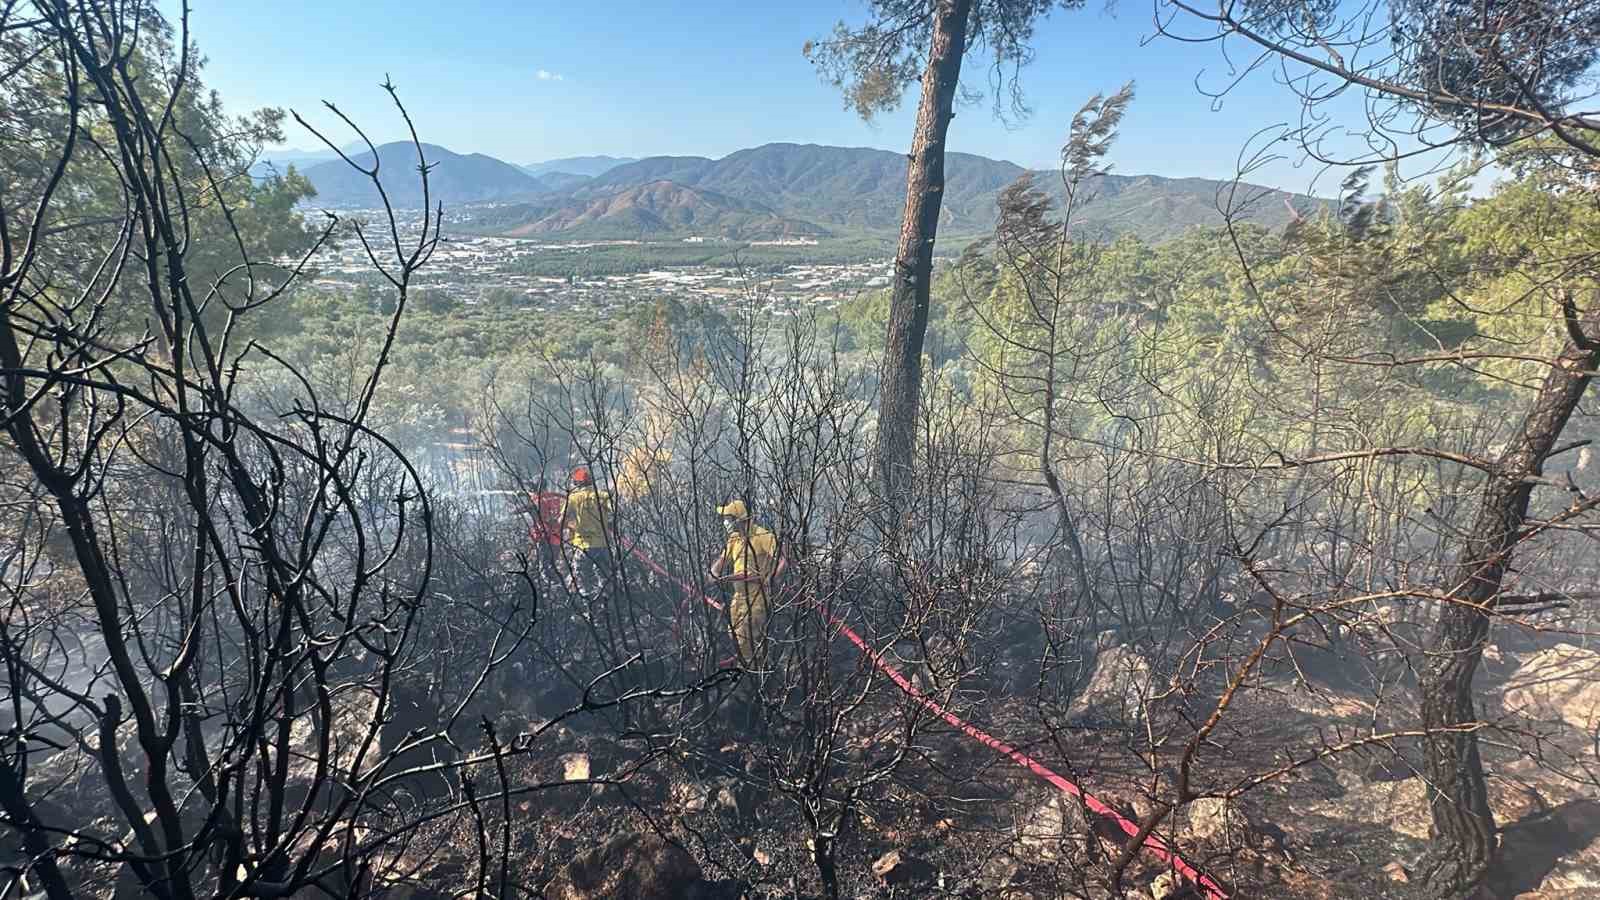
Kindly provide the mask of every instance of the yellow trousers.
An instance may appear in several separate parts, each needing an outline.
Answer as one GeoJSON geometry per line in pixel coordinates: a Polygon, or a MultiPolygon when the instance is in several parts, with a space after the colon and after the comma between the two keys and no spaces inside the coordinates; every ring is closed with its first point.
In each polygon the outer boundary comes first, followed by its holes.
{"type": "Polygon", "coordinates": [[[741,662],[748,669],[759,671],[764,663],[768,614],[766,590],[762,583],[737,583],[728,611],[731,630],[741,662]]]}

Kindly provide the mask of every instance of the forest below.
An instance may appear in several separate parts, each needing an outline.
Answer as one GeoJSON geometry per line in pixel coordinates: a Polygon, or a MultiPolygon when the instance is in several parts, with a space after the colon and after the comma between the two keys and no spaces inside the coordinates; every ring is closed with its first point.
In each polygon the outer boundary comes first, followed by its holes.
{"type": "MultiPolygon", "coordinates": [[[[589,278],[651,267],[721,266],[744,274],[744,294],[711,305],[641,295],[617,315],[461,300],[429,280],[449,209],[384,203],[396,174],[340,109],[233,113],[202,81],[203,38],[141,3],[0,2],[0,769],[0,897],[707,898],[1584,898],[1600,886],[1600,519],[1593,376],[1600,365],[1600,120],[1579,109],[1600,48],[1600,11],[1554,0],[1391,2],[1374,36],[1341,4],[1157,5],[1168,17],[1362,89],[1444,154],[1422,175],[1401,150],[1343,161],[1339,197],[1268,227],[1255,213],[1283,196],[1239,180],[1214,192],[1219,225],[1107,235],[1094,215],[1133,87],[1090,98],[1065,129],[1059,171],[1022,173],[993,196],[993,230],[936,239],[942,158],[963,34],[1008,58],[1024,51],[1034,17],[1078,4],[991,0],[874,1],[872,23],[806,48],[861,113],[885,107],[892,84],[924,83],[900,236],[793,246],[584,247],[525,274],[589,278]],[[319,212],[310,180],[256,168],[292,120],[335,147],[368,146],[338,163],[381,203],[363,219],[319,212]],[[871,260],[895,254],[892,284],[795,316],[762,311],[765,277],[786,264],[871,260]],[[317,278],[329,252],[356,247],[371,266],[357,286],[317,278]],[[568,516],[590,489],[599,512],[582,533],[568,516]],[[1365,69],[1349,47],[1401,47],[1365,69]],[[764,539],[767,563],[728,559],[764,539]]],[[[431,198],[428,132],[386,81],[393,117],[413,131],[410,192],[431,198]]],[[[1304,124],[1274,138],[1319,147],[1304,124]]]]}

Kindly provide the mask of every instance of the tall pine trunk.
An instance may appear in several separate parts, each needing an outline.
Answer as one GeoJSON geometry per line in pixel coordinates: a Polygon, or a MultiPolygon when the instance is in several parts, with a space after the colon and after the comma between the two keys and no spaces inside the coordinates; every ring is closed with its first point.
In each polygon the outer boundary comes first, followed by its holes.
{"type": "Polygon", "coordinates": [[[929,312],[934,245],[945,185],[945,146],[966,43],[966,36],[973,0],[936,0],[931,45],[921,84],[921,93],[909,167],[906,198],[896,259],[881,374],[877,460],[880,479],[896,508],[908,488],[914,453],[922,371],[921,360],[929,312]]]}
{"type": "Polygon", "coordinates": [[[1486,875],[1496,850],[1496,826],[1489,804],[1476,732],[1470,728],[1478,719],[1471,689],[1491,624],[1487,610],[1494,606],[1525,526],[1533,483],[1589,384],[1600,357],[1600,348],[1582,330],[1600,331],[1599,306],[1578,322],[1575,313],[1569,319],[1572,338],[1545,378],[1518,433],[1513,436],[1485,486],[1481,506],[1456,562],[1449,586],[1451,601],[1443,605],[1428,647],[1430,653],[1422,685],[1422,721],[1430,736],[1425,740],[1425,764],[1436,843],[1436,864],[1428,879],[1432,894],[1442,898],[1469,897],[1486,875]]]}

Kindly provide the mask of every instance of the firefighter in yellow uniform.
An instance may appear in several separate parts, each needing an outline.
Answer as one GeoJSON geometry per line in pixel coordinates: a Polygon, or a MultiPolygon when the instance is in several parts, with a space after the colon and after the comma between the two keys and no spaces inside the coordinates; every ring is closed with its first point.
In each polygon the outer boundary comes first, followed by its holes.
{"type": "Polygon", "coordinates": [[[572,475],[573,486],[561,508],[558,521],[567,544],[577,551],[570,560],[574,589],[594,597],[600,593],[611,574],[611,558],[609,546],[608,529],[613,527],[614,506],[610,493],[595,486],[590,471],[585,467],[579,467],[572,475]]]}
{"type": "Polygon", "coordinates": [[[786,561],[778,551],[776,536],[769,530],[754,523],[745,502],[735,499],[717,509],[728,537],[724,551],[712,565],[711,577],[719,583],[732,583],[734,591],[728,610],[730,628],[742,663],[748,670],[759,671],[764,662],[767,622],[769,612],[768,597],[772,582],[786,569],[786,561]],[[731,564],[731,574],[724,573],[731,564]]]}

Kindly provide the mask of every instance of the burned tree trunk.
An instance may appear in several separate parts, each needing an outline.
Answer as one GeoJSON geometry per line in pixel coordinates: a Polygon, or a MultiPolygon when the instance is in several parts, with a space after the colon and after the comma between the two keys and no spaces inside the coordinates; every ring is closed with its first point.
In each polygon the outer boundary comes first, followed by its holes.
{"type": "Polygon", "coordinates": [[[934,14],[932,41],[922,81],[916,129],[911,152],[905,205],[896,257],[883,360],[879,402],[878,471],[891,500],[904,493],[911,470],[920,397],[921,359],[929,311],[934,243],[941,209],[945,178],[945,146],[966,43],[967,31],[973,0],[938,0],[934,14]]]}
{"type": "Polygon", "coordinates": [[[1549,370],[1518,433],[1500,458],[1483,492],[1482,504],[1454,567],[1448,601],[1442,608],[1429,644],[1430,659],[1422,684],[1422,719],[1426,731],[1425,764],[1437,854],[1428,883],[1438,897],[1467,897],[1486,874],[1496,850],[1496,827],[1488,800],[1475,726],[1477,719],[1471,688],[1487,637],[1491,611],[1495,606],[1514,551],[1523,538],[1533,483],[1588,386],[1600,358],[1600,339],[1590,336],[1600,330],[1600,306],[1580,319],[1569,300],[1565,305],[1570,340],[1549,370]]]}
{"type": "MultiPolygon", "coordinates": [[[[69,900],[74,896],[56,863],[54,837],[34,812],[33,804],[27,798],[22,778],[4,753],[0,753],[0,812],[4,813],[9,827],[21,836],[21,847],[33,861],[33,869],[49,900],[69,900]]],[[[27,750],[18,751],[17,759],[25,765],[27,750]]]]}

